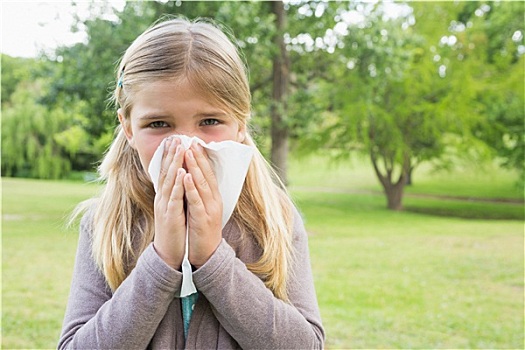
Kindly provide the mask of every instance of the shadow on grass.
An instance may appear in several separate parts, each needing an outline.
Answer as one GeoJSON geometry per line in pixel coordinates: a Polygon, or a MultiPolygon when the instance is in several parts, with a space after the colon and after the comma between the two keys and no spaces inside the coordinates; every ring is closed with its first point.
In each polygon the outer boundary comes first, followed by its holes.
{"type": "MultiPolygon", "coordinates": [[[[525,220],[525,206],[523,200],[494,198],[474,198],[454,196],[414,194],[407,194],[404,198],[403,211],[407,212],[434,216],[480,220],[525,220]]],[[[321,202],[330,207],[352,208],[353,213],[380,209],[385,209],[384,194],[380,191],[345,189],[322,187],[304,187],[296,186],[291,189],[299,199],[307,194],[326,193],[321,202]]],[[[316,204],[321,203],[316,196],[316,204]]],[[[308,202],[301,205],[307,205],[308,202]]]]}
{"type": "Polygon", "coordinates": [[[520,205],[504,203],[481,203],[446,201],[414,200],[407,200],[403,210],[410,212],[435,216],[450,217],[454,217],[466,219],[481,220],[525,220],[525,215],[524,206],[520,205]]]}

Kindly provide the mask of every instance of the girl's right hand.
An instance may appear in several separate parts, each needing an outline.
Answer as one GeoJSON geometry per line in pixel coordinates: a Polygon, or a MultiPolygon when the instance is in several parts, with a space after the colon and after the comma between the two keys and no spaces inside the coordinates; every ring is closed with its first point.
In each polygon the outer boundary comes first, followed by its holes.
{"type": "Polygon", "coordinates": [[[183,164],[185,151],[179,139],[167,139],[165,145],[158,185],[158,191],[155,196],[154,209],[155,224],[154,247],[159,256],[169,265],[173,268],[179,270],[181,266],[184,255],[186,228],[186,219],[184,205],[184,189],[183,180],[186,172],[183,168],[183,164]]]}

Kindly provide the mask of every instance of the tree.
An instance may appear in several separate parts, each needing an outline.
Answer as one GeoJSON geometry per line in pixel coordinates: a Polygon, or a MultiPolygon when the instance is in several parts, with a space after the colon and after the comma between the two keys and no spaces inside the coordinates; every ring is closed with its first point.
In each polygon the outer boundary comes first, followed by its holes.
{"type": "Polygon", "coordinates": [[[331,146],[347,152],[357,149],[368,154],[377,177],[383,188],[387,199],[387,208],[394,210],[402,209],[403,192],[409,175],[418,164],[425,160],[438,156],[443,149],[441,136],[445,130],[447,115],[441,112],[440,104],[446,91],[434,68],[431,55],[424,38],[418,35],[407,24],[410,19],[409,15],[397,18],[384,19],[387,13],[383,4],[373,5],[369,4],[359,9],[350,7],[348,11],[357,15],[361,12],[361,21],[346,28],[347,34],[342,37],[343,47],[338,52],[342,64],[332,72],[334,81],[338,81],[342,88],[334,92],[331,98],[333,109],[332,115],[323,125],[325,135],[323,139],[331,146]]]}
{"type": "Polygon", "coordinates": [[[284,5],[282,1],[276,1],[272,3],[272,11],[275,16],[275,22],[276,30],[274,36],[274,47],[272,77],[273,83],[272,105],[271,112],[271,138],[272,142],[271,155],[271,161],[275,168],[278,175],[285,184],[287,183],[288,134],[288,128],[285,123],[286,115],[290,69],[289,56],[284,41],[284,33],[286,29],[286,13],[284,9],[284,5]]]}
{"type": "Polygon", "coordinates": [[[524,85],[525,71],[523,54],[525,53],[525,27],[522,16],[525,12],[525,4],[521,2],[508,3],[482,2],[477,6],[465,7],[458,17],[458,25],[467,28],[461,34],[461,39],[471,38],[472,47],[462,46],[461,54],[465,62],[476,68],[479,76],[475,99],[480,111],[485,117],[478,121],[473,132],[477,138],[486,143],[502,161],[503,166],[517,170],[520,176],[519,182],[522,187],[525,180],[525,170],[524,166],[525,158],[525,96],[524,85]]]}
{"type": "Polygon", "coordinates": [[[1,64],[2,68],[1,75],[2,80],[1,89],[1,103],[3,107],[10,99],[20,82],[30,80],[30,75],[31,67],[37,63],[30,59],[14,58],[4,54],[1,54],[1,64]]]}
{"type": "MultiPolygon", "coordinates": [[[[355,151],[367,153],[386,195],[388,209],[402,210],[403,189],[414,168],[422,162],[445,160],[450,149],[457,148],[461,157],[466,145],[473,146],[467,154],[480,153],[487,147],[480,141],[481,126],[488,122],[487,110],[480,101],[480,91],[487,92],[487,75],[508,81],[508,75],[500,75],[487,66],[473,47],[487,47],[487,36],[472,33],[470,38],[456,31],[470,32],[467,28],[477,28],[475,24],[461,24],[457,20],[463,11],[476,11],[482,4],[462,3],[411,3],[410,7],[405,4],[379,3],[347,3],[337,9],[337,21],[330,39],[327,34],[322,39],[325,43],[332,41],[331,59],[325,59],[321,62],[332,62],[322,80],[314,83],[320,97],[315,101],[322,101],[326,107],[318,123],[319,131],[304,139],[302,144],[310,143],[316,147],[326,147],[344,157],[355,151]],[[399,6],[393,12],[391,6],[399,6]]],[[[505,110],[509,120],[523,120],[523,108],[519,109],[521,98],[516,97],[510,105],[516,113],[505,110]]],[[[503,127],[507,148],[519,148],[517,137],[523,137],[522,131],[511,137],[511,128],[503,127]]],[[[507,98],[500,100],[509,102],[509,89],[505,89],[507,98]]],[[[515,54],[505,55],[510,62],[515,54]]],[[[521,12],[513,10],[512,13],[519,17],[521,12]]],[[[516,81],[523,81],[519,73],[516,81]]],[[[499,23],[517,23],[509,20],[499,23]]],[[[323,50],[330,54],[326,44],[323,50]]]]}
{"type": "Polygon", "coordinates": [[[131,42],[134,31],[138,35],[140,31],[146,28],[146,24],[136,21],[134,29],[119,26],[115,21],[99,18],[89,18],[81,23],[86,29],[88,36],[88,43],[79,43],[70,47],[62,47],[56,50],[54,61],[57,68],[57,72],[50,85],[49,90],[44,99],[44,103],[52,108],[72,108],[79,103],[84,104],[85,118],[83,129],[89,134],[89,145],[81,157],[77,156],[76,161],[76,170],[91,170],[111,140],[114,128],[117,124],[116,111],[111,102],[111,92],[115,84],[115,76],[116,62],[125,49],[131,42]]]}
{"type": "Polygon", "coordinates": [[[82,117],[82,112],[75,110],[58,108],[50,109],[37,102],[43,88],[44,82],[41,78],[40,80],[20,83],[12,95],[8,106],[3,110],[2,127],[2,173],[7,176],[16,176],[49,179],[56,179],[64,177],[71,169],[71,161],[70,156],[74,156],[81,151],[87,139],[85,131],[77,123],[82,117]]]}
{"type": "MultiPolygon", "coordinates": [[[[127,2],[125,8],[110,18],[99,13],[76,24],[88,32],[88,42],[60,48],[31,74],[48,79],[33,96],[33,104],[28,97],[23,103],[35,109],[35,116],[65,111],[76,116],[54,131],[55,154],[68,160],[74,170],[90,170],[110,141],[117,121],[115,110],[107,100],[115,84],[116,62],[135,37],[164,14],[181,14],[189,18],[210,17],[232,29],[234,39],[244,53],[249,69],[252,94],[252,123],[258,144],[275,165],[286,183],[286,161],[288,149],[305,151],[323,148],[336,155],[346,157],[356,151],[367,153],[386,194],[389,208],[399,210],[406,181],[420,162],[444,160],[448,150],[467,145],[474,150],[488,144],[510,166],[523,169],[523,26],[522,22],[523,4],[489,3],[386,3],[328,2],[321,0],[282,2],[239,2],[175,1],[127,2]]],[[[2,105],[6,114],[11,100],[18,85],[27,79],[24,69],[3,71],[2,105]]]]}

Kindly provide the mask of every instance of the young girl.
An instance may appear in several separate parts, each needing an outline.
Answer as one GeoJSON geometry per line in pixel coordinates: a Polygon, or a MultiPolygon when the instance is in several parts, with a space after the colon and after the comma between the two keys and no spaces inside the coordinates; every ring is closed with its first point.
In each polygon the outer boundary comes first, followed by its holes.
{"type": "Polygon", "coordinates": [[[195,143],[186,151],[174,135],[195,136],[206,142],[231,140],[256,148],[246,125],[250,116],[250,94],[245,67],[234,45],[222,31],[208,22],[171,19],[157,24],[138,37],[125,53],[119,67],[115,95],[120,123],[114,140],[100,167],[100,173],[105,185],[100,197],[91,201],[81,222],[79,242],[71,290],[58,348],[183,349],[241,348],[270,349],[315,349],[323,347],[324,336],[311,273],[306,232],[300,217],[282,187],[275,185],[274,176],[261,154],[256,149],[242,191],[232,216],[223,229],[221,224],[222,204],[217,183],[205,150],[195,143]],[[189,238],[189,260],[193,268],[193,281],[198,293],[184,298],[179,298],[182,278],[181,265],[184,254],[186,233],[189,238]],[[155,150],[166,138],[157,193],[147,172],[155,150]]]}

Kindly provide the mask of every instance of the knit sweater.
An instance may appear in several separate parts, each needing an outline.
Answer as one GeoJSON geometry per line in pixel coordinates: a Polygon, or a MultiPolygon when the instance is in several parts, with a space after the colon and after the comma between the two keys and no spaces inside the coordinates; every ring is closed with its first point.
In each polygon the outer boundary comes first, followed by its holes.
{"type": "Polygon", "coordinates": [[[223,229],[223,240],[208,261],[193,273],[193,281],[199,293],[185,341],[181,305],[179,296],[182,280],[182,273],[168,266],[155,251],[153,244],[149,245],[140,256],[130,274],[113,294],[93,259],[91,252],[92,228],[92,217],[86,214],[81,221],[79,240],[71,288],[58,348],[87,349],[299,349],[322,349],[325,338],[315,292],[310,264],[307,235],[301,217],[296,211],[294,216],[293,243],[295,255],[288,284],[289,304],[277,298],[265,286],[262,280],[247,269],[245,264],[257,261],[261,254],[261,249],[250,235],[243,235],[232,219],[223,229]]]}

